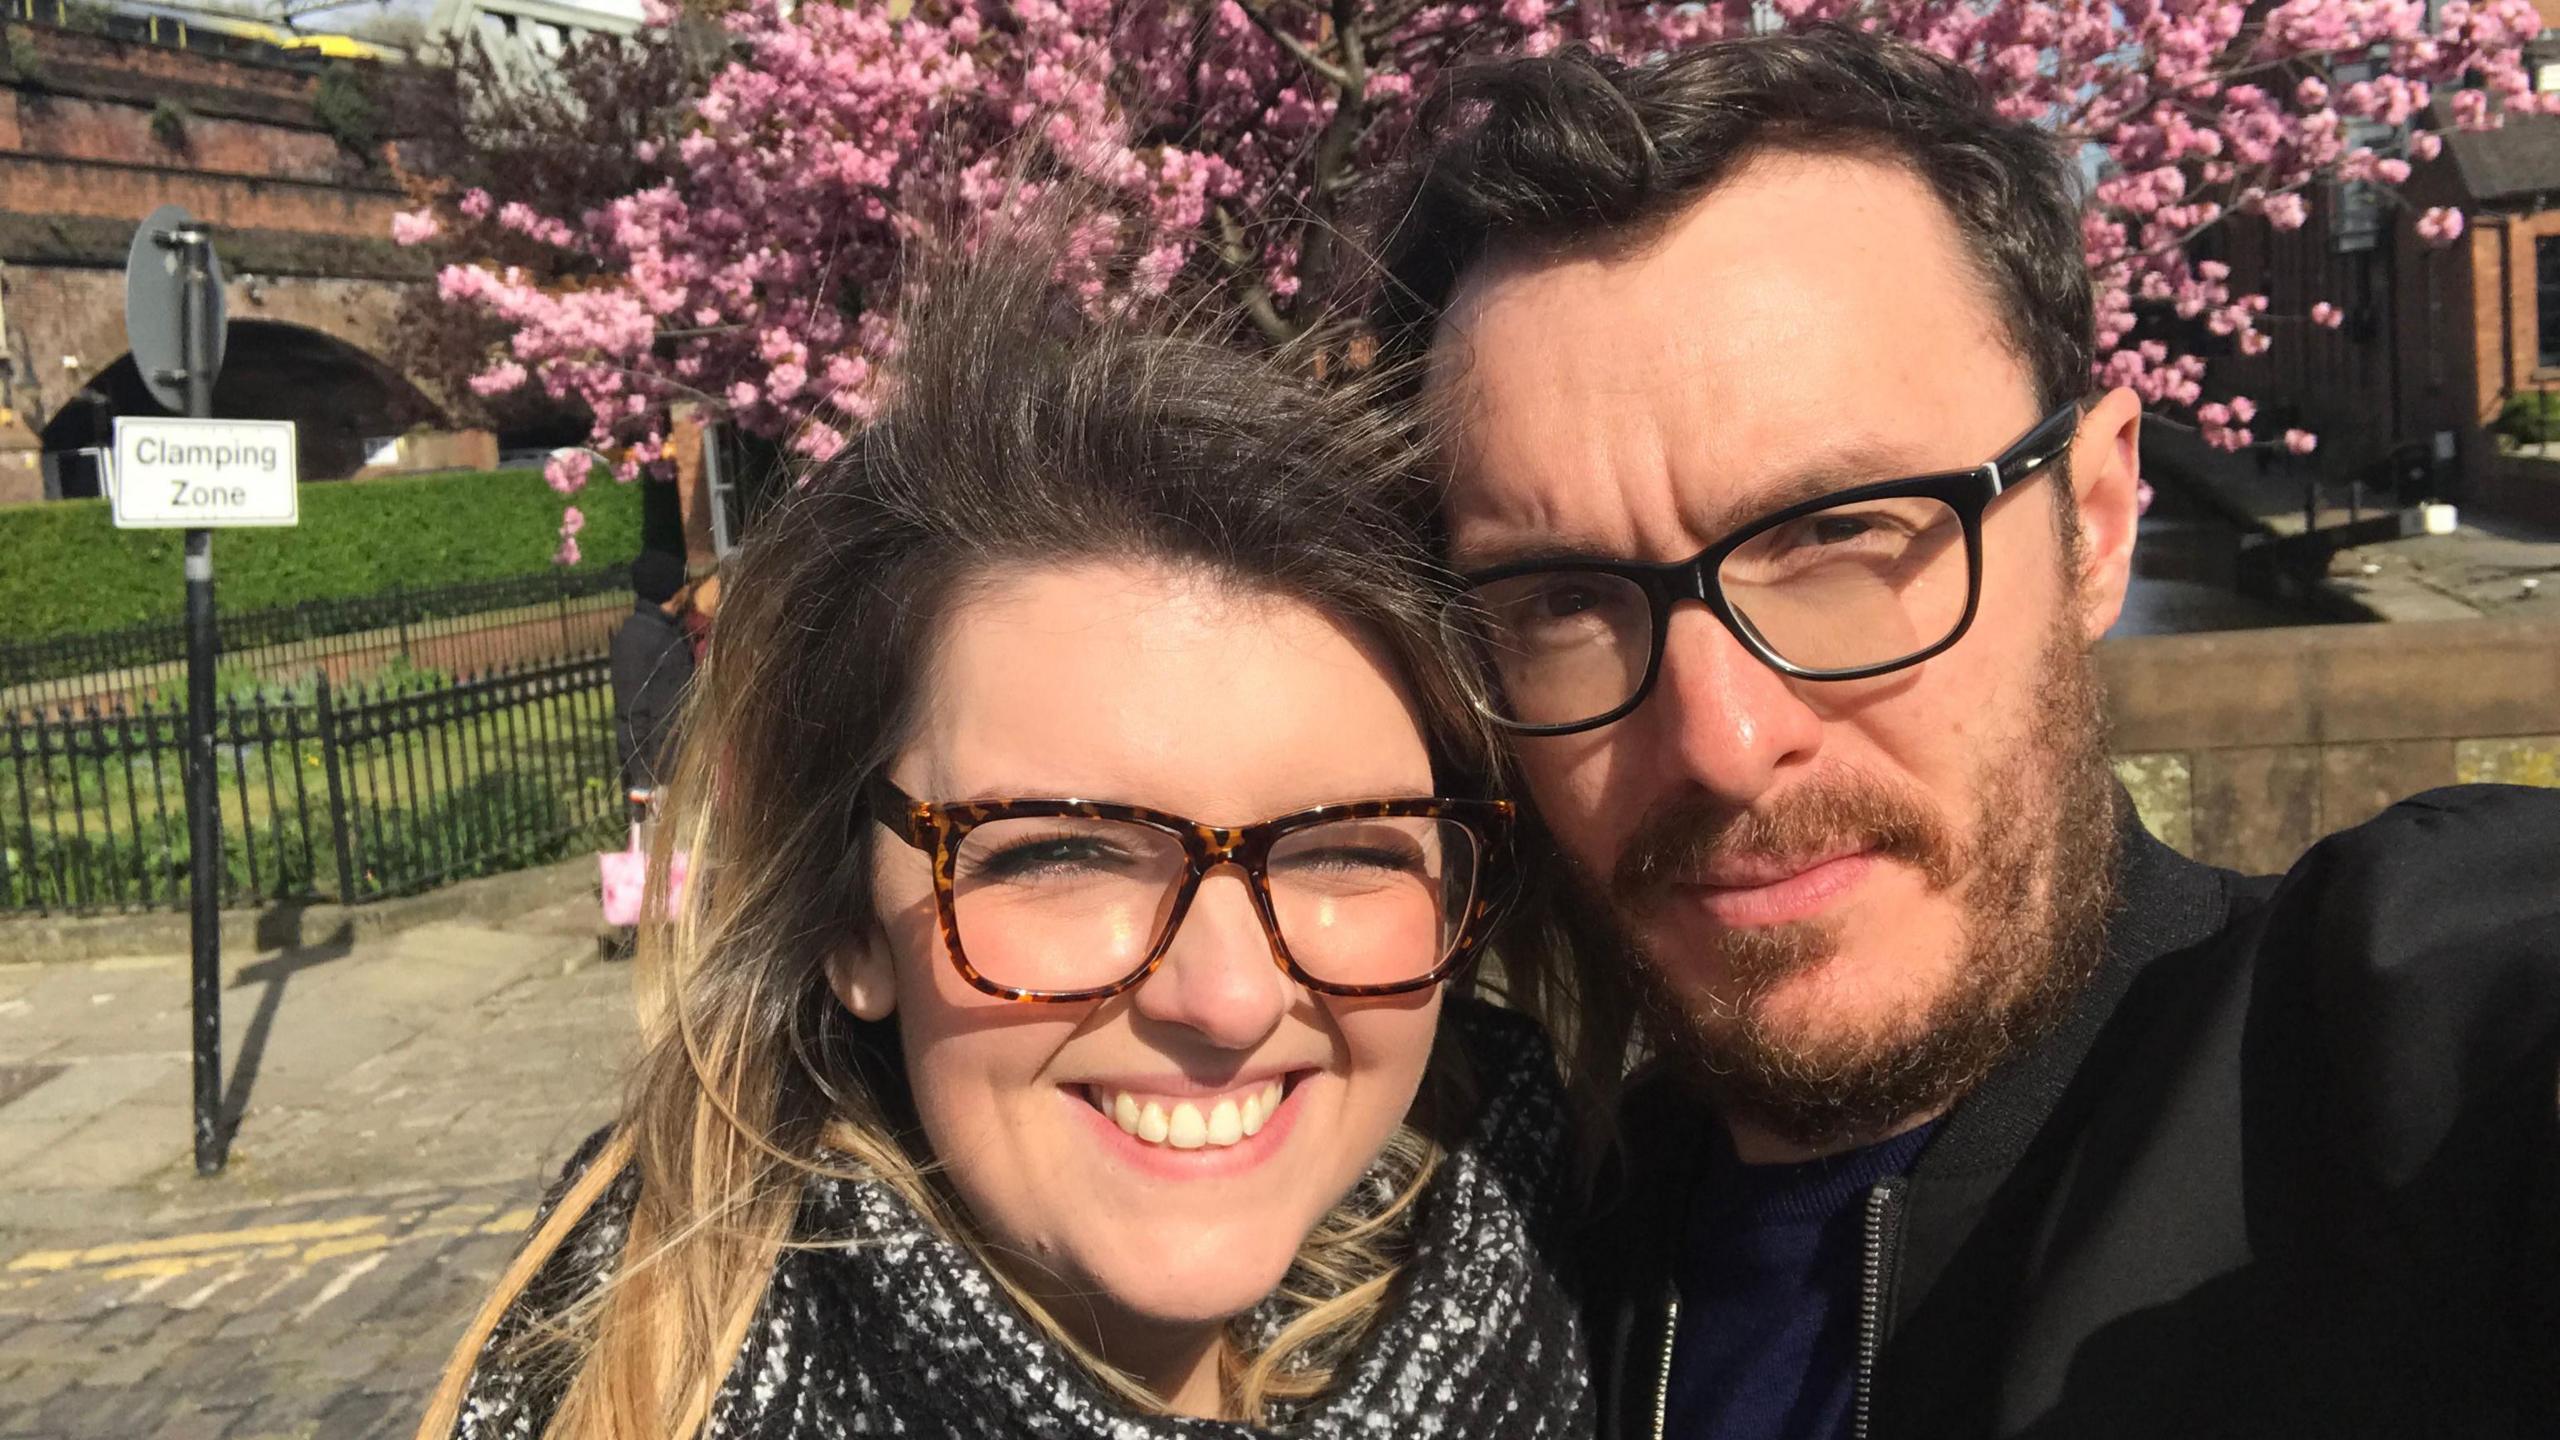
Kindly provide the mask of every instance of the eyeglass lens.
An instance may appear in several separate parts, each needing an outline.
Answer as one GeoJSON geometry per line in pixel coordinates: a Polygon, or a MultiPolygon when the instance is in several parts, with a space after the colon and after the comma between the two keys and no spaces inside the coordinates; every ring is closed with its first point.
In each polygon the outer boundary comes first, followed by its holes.
{"type": "MultiPolygon", "coordinates": [[[[1001,987],[1035,992],[1070,992],[1106,987],[1133,974],[1164,939],[1190,861],[1183,842],[1171,832],[1129,821],[1065,816],[998,819],[969,829],[954,856],[953,904],[960,949],[979,976],[1001,987]]],[[[1454,950],[1470,912],[1479,861],[1474,833],[1457,822],[1415,816],[1329,820],[1285,833],[1272,844],[1264,869],[1273,918],[1290,955],[1303,973],[1329,985],[1389,985],[1429,976],[1454,950]]]]}
{"type": "MultiPolygon", "coordinates": [[[[1963,519],[1955,507],[1934,498],[1905,496],[1846,503],[1782,521],[1752,535],[1723,557],[1714,579],[1749,639],[1788,665],[1810,672],[1844,672],[1884,665],[1927,651],[1956,631],[1970,601],[1971,571],[1963,519]]],[[[1573,724],[1617,710],[1638,693],[1655,658],[1655,601],[1638,579],[1601,570],[1549,569],[1475,585],[1457,620],[1489,662],[1502,717],[1532,727],[1573,724]]]]}

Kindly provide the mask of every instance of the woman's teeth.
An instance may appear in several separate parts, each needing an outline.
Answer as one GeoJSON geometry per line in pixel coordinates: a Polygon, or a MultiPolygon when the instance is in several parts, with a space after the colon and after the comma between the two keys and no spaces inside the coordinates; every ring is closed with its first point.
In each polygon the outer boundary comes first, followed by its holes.
{"type": "Polygon", "coordinates": [[[1107,1105],[1096,1104],[1125,1132],[1147,1143],[1179,1149],[1225,1148],[1257,1133],[1281,1104],[1285,1093],[1281,1082],[1274,1080],[1238,1099],[1232,1095],[1218,1098],[1205,1109],[1192,1101],[1142,1100],[1126,1091],[1114,1092],[1107,1105]]]}

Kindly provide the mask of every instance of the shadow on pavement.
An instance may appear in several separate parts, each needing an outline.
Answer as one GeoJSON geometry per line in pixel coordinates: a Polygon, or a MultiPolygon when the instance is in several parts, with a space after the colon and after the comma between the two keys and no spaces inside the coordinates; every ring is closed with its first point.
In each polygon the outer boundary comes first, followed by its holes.
{"type": "Polygon", "coordinates": [[[220,1110],[221,1141],[226,1150],[236,1138],[290,977],[346,957],[354,948],[354,927],[343,922],[327,940],[283,952],[239,970],[230,987],[234,991],[255,983],[264,987],[233,1059],[220,1110]]]}

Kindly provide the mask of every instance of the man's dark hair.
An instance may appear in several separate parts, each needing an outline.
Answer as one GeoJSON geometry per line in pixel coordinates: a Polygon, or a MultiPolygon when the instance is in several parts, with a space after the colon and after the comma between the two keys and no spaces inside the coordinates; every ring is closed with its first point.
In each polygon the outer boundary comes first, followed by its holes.
{"type": "Polygon", "coordinates": [[[1386,275],[1372,313],[1385,360],[1410,364],[1427,352],[1435,324],[1467,270],[1499,245],[1643,240],[1755,156],[1773,150],[1868,154],[1899,159],[1927,183],[1952,215],[2047,410],[2087,394],[2095,355],[2092,289],[2082,244],[2079,180],[2055,137],[2027,122],[2001,119],[1965,70],[1924,50],[1848,28],[1824,25],[1796,33],[1721,40],[1638,65],[1608,59],[1581,48],[1484,63],[1453,73],[1423,108],[1405,166],[1387,183],[1379,249],[1386,275]]]}

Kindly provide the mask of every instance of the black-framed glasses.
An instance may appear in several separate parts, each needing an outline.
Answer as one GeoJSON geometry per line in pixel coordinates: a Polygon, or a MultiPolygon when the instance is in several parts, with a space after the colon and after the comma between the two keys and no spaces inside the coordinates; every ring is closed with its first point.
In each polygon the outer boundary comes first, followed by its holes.
{"type": "Polygon", "coordinates": [[[948,957],[966,982],[986,994],[1015,1001],[1093,1001],[1127,990],[1154,973],[1207,875],[1224,864],[1239,866],[1278,966],[1308,989],[1341,996],[1383,996],[1424,989],[1456,974],[1473,955],[1495,918],[1487,876],[1508,832],[1512,807],[1503,801],[1436,798],[1386,799],[1321,806],[1240,828],[1217,827],[1141,806],[1073,799],[1010,799],[928,804],[876,776],[865,790],[871,817],[932,858],[939,926],[948,957]]]}
{"type": "Polygon", "coordinates": [[[1982,466],[1858,486],[1786,507],[1742,525],[1689,560],[1660,564],[1581,558],[1533,559],[1472,573],[1444,613],[1446,627],[1487,664],[1490,717],[1512,731],[1536,735],[1572,734],[1612,723],[1641,704],[1658,679],[1673,607],[1686,600],[1704,604],[1760,661],[1791,677],[1814,680],[1862,680],[1916,664],[1952,647],[1972,623],[1979,603],[1982,519],[1987,505],[2068,453],[2081,411],[2075,402],[2055,410],[1982,466]]]}

